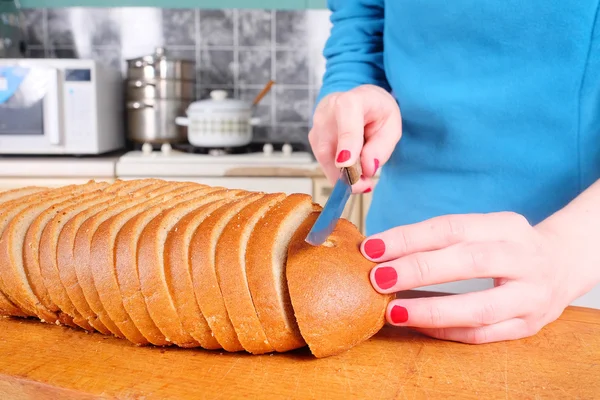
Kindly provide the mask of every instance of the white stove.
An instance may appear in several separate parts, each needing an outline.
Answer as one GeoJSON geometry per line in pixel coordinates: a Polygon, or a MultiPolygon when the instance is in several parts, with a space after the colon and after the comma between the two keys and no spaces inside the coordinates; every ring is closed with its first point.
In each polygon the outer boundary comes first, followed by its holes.
{"type": "Polygon", "coordinates": [[[319,170],[318,164],[308,152],[295,150],[293,145],[275,146],[271,144],[250,148],[228,150],[218,149],[203,150],[199,152],[193,147],[180,149],[167,144],[156,150],[151,146],[146,144],[139,150],[129,152],[120,157],[116,164],[116,176],[121,179],[135,179],[150,177],[168,180],[191,181],[230,188],[270,192],[302,193],[313,194],[313,186],[311,173],[319,170]]]}

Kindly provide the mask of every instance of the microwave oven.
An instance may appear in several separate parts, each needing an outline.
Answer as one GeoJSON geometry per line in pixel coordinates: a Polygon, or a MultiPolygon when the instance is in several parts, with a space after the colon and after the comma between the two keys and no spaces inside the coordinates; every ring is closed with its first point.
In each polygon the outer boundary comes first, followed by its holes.
{"type": "Polygon", "coordinates": [[[108,68],[94,60],[78,59],[0,59],[0,155],[16,154],[23,155],[95,155],[121,149],[125,146],[122,92],[122,80],[120,71],[108,68]]]}

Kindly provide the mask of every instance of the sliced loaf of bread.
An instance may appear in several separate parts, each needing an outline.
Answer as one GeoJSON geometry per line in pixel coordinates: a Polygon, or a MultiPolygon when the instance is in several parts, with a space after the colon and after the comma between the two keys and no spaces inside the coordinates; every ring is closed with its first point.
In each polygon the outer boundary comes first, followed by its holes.
{"type": "Polygon", "coordinates": [[[245,255],[246,259],[246,274],[250,291],[255,308],[270,345],[278,352],[284,352],[306,346],[299,330],[294,315],[288,290],[285,271],[287,256],[287,251],[293,235],[314,209],[311,196],[303,194],[292,194],[269,210],[253,229],[249,239],[245,255]]]}
{"type": "MultiPolygon", "coordinates": [[[[168,182],[160,187],[132,200],[109,206],[86,220],[78,230],[75,239],[73,253],[73,264],[77,278],[77,283],[83,295],[83,299],[73,299],[77,307],[76,301],[89,305],[89,312],[83,311],[82,316],[90,321],[90,325],[95,320],[99,320],[112,334],[118,337],[125,337],[117,326],[109,317],[104,309],[96,288],[91,270],[90,261],[90,251],[94,235],[99,228],[104,222],[117,215],[139,204],[151,201],[162,201],[164,195],[190,185],[187,183],[168,182]]],[[[110,254],[112,256],[112,248],[110,254]]],[[[106,260],[107,263],[111,260],[106,260]]]]}
{"type": "Polygon", "coordinates": [[[285,193],[275,193],[266,195],[261,199],[246,206],[229,221],[222,233],[217,244],[215,255],[215,265],[220,289],[227,309],[228,315],[235,329],[238,339],[246,351],[255,354],[262,354],[274,351],[267,338],[256,312],[248,285],[246,273],[246,254],[247,244],[251,234],[256,225],[268,211],[286,198],[285,193]]]}
{"type": "MultiPolygon", "coordinates": [[[[218,349],[222,348],[214,335],[201,311],[195,296],[190,261],[190,243],[194,233],[205,219],[221,206],[235,200],[235,198],[214,201],[198,208],[185,216],[169,231],[165,244],[165,277],[169,292],[184,330],[188,333],[206,349],[218,349]]],[[[244,192],[242,196],[247,196],[248,192],[244,192]]]]}
{"type": "Polygon", "coordinates": [[[215,255],[217,250],[217,244],[227,224],[245,207],[263,198],[266,193],[250,193],[242,199],[223,205],[216,210],[199,225],[191,239],[189,250],[192,277],[195,295],[201,311],[217,340],[223,349],[232,352],[244,350],[238,338],[228,314],[224,300],[224,296],[219,285],[216,269],[215,255]]]}
{"type": "Polygon", "coordinates": [[[63,228],[73,216],[85,209],[121,193],[127,193],[129,189],[136,182],[126,181],[119,181],[104,189],[89,193],[89,196],[80,196],[57,205],[58,212],[48,221],[41,234],[39,245],[39,263],[41,275],[51,301],[49,309],[55,312],[60,312],[58,320],[72,322],[77,326],[89,331],[94,330],[76,310],[69,298],[59,276],[57,265],[57,252],[58,238],[63,228]]]}
{"type": "MultiPolygon", "coordinates": [[[[169,292],[164,271],[167,254],[165,250],[165,242],[170,230],[187,214],[204,205],[213,201],[223,199],[231,199],[243,193],[242,191],[232,191],[223,189],[202,195],[162,211],[147,224],[140,234],[137,246],[137,263],[141,289],[146,301],[146,305],[151,318],[167,340],[180,347],[203,347],[202,343],[197,341],[190,333],[184,329],[181,321],[169,292]]],[[[193,297],[193,291],[188,295],[193,297]]]]}
{"type": "Polygon", "coordinates": [[[150,179],[141,179],[133,182],[127,187],[127,191],[118,193],[113,197],[82,210],[76,214],[68,221],[59,234],[57,248],[57,268],[59,277],[68,296],[76,311],[96,330],[104,334],[110,334],[110,330],[97,319],[92,319],[88,318],[91,312],[89,306],[85,300],[83,293],[78,283],[74,263],[74,244],[77,232],[84,222],[92,215],[102,210],[121,204],[128,204],[146,193],[161,185],[167,185],[165,181],[150,179]]]}
{"type": "Polygon", "coordinates": [[[92,310],[111,331],[115,336],[126,338],[133,343],[140,345],[149,343],[136,326],[133,320],[124,307],[116,269],[116,239],[123,226],[132,218],[141,212],[157,204],[161,204],[179,195],[196,191],[203,187],[195,184],[185,183],[173,183],[171,189],[157,196],[149,198],[139,202],[134,202],[124,209],[110,209],[100,215],[98,228],[92,234],[91,240],[85,239],[76,249],[76,255],[79,265],[85,267],[80,273],[89,277],[84,281],[79,281],[92,310]]]}
{"type": "Polygon", "coordinates": [[[12,218],[2,233],[0,239],[0,275],[6,286],[5,290],[9,297],[18,301],[18,306],[29,315],[37,317],[44,321],[55,323],[57,315],[44,307],[36,296],[31,287],[24,268],[23,257],[25,245],[25,238],[28,229],[37,216],[52,206],[98,188],[97,184],[88,184],[86,185],[73,185],[50,191],[53,196],[31,196],[29,201],[18,200],[19,205],[13,208],[14,212],[12,218]]]}

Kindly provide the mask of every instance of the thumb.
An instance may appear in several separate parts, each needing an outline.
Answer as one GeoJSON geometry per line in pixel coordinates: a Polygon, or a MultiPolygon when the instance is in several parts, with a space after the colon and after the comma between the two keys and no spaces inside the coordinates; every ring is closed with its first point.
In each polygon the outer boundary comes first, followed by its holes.
{"type": "Polygon", "coordinates": [[[335,158],[335,164],[337,168],[349,167],[357,162],[360,158],[361,153],[364,141],[364,128],[365,124],[364,120],[364,108],[360,96],[357,95],[355,91],[349,91],[339,95],[335,100],[334,110],[336,119],[338,140],[335,158]]]}

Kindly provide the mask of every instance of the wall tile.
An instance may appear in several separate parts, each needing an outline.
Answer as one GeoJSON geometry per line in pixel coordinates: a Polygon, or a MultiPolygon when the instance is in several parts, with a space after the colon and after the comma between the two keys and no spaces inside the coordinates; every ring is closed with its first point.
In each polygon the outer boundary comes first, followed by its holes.
{"type": "Polygon", "coordinates": [[[293,89],[282,87],[276,87],[276,123],[304,123],[308,124],[309,114],[309,93],[308,89],[293,89]]]}
{"type": "Polygon", "coordinates": [[[22,11],[23,15],[24,33],[28,46],[44,45],[47,32],[46,31],[46,10],[40,9],[26,9],[22,11]]]}
{"type": "MultiPolygon", "coordinates": [[[[260,125],[270,125],[272,121],[271,120],[271,116],[272,92],[266,94],[257,106],[254,116],[260,118],[260,125]]],[[[239,93],[240,99],[250,102],[254,100],[256,96],[260,93],[262,89],[246,88],[240,88],[239,93]]]]}
{"type": "Polygon", "coordinates": [[[276,45],[288,48],[294,48],[305,47],[307,42],[306,39],[307,35],[306,24],[306,11],[276,11],[275,20],[276,18],[276,45]]]}
{"type": "Polygon", "coordinates": [[[278,84],[308,85],[309,81],[309,71],[308,66],[307,53],[300,49],[296,51],[280,50],[276,51],[276,80],[278,84]]]}
{"type": "Polygon", "coordinates": [[[267,10],[239,10],[239,45],[244,46],[271,46],[271,11],[267,10]]]}
{"type": "Polygon", "coordinates": [[[200,37],[197,39],[201,46],[233,46],[234,42],[234,31],[233,10],[227,9],[229,10],[200,10],[200,37]]]}
{"type": "Polygon", "coordinates": [[[196,25],[195,10],[189,9],[162,9],[162,26],[164,38],[164,44],[167,46],[171,45],[182,46],[194,46],[196,43],[196,25]]]}
{"type": "Polygon", "coordinates": [[[266,84],[271,78],[271,50],[239,50],[239,82],[242,84],[257,84],[255,85],[266,84]]]}
{"type": "Polygon", "coordinates": [[[36,59],[40,58],[44,58],[46,57],[46,53],[44,48],[35,47],[31,47],[27,49],[27,57],[36,59]]]}
{"type": "Polygon", "coordinates": [[[197,82],[201,84],[222,85],[234,85],[234,52],[229,50],[202,50],[200,56],[200,75],[197,82]]]}
{"type": "Polygon", "coordinates": [[[47,11],[48,39],[47,45],[50,47],[72,47],[76,46],[75,36],[71,26],[70,17],[70,9],[51,9],[47,11]]]}
{"type": "Polygon", "coordinates": [[[301,144],[305,146],[309,145],[308,139],[308,135],[309,129],[307,126],[295,126],[277,125],[273,131],[271,139],[275,142],[282,143],[284,142],[301,144]]]}

